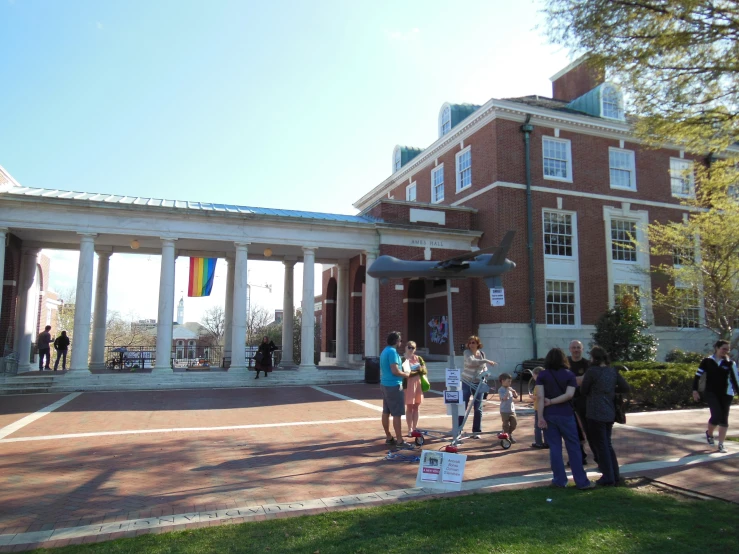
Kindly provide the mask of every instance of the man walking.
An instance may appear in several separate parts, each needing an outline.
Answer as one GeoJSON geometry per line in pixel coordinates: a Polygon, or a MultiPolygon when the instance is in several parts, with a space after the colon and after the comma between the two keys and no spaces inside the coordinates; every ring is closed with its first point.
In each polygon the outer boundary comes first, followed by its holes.
{"type": "Polygon", "coordinates": [[[380,359],[381,386],[383,397],[383,404],[382,423],[386,436],[386,445],[403,448],[406,444],[402,437],[401,417],[405,415],[405,400],[402,386],[403,378],[409,377],[410,373],[402,370],[401,360],[397,348],[402,340],[399,332],[391,332],[387,339],[387,345],[381,354],[380,359]],[[390,430],[389,422],[391,414],[393,419],[394,438],[390,430]]]}
{"type": "Polygon", "coordinates": [[[43,332],[39,333],[37,340],[37,345],[39,356],[39,371],[43,371],[45,369],[50,370],[50,344],[52,340],[51,333],[50,335],[51,326],[47,325],[43,332]]]}
{"type": "Polygon", "coordinates": [[[62,359],[62,369],[66,371],[66,361],[68,349],[70,342],[66,330],[62,330],[60,336],[56,338],[53,344],[55,349],[57,353],[54,367],[54,371],[57,371],[58,369],[60,358],[62,359]]]}

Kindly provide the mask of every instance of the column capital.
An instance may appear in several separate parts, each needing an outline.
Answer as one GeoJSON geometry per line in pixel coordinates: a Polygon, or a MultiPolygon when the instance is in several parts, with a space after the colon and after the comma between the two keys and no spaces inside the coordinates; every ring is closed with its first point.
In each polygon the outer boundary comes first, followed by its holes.
{"type": "Polygon", "coordinates": [[[22,255],[32,256],[36,256],[40,253],[41,249],[40,248],[22,247],[21,246],[21,251],[22,255]]]}
{"type": "Polygon", "coordinates": [[[366,250],[364,253],[367,258],[377,258],[379,254],[379,252],[380,251],[372,249],[374,250],[366,250]]]}
{"type": "Polygon", "coordinates": [[[95,253],[97,254],[99,259],[108,259],[112,256],[113,252],[105,251],[97,251],[96,249],[95,253]]]}
{"type": "Polygon", "coordinates": [[[172,244],[178,240],[178,238],[176,237],[169,237],[163,236],[165,237],[159,237],[162,242],[165,243],[172,243],[172,244]]]}
{"type": "Polygon", "coordinates": [[[247,251],[248,251],[248,246],[252,243],[246,242],[234,242],[234,245],[237,250],[239,249],[243,249],[247,251]]]}
{"type": "Polygon", "coordinates": [[[89,233],[77,232],[77,234],[80,238],[80,241],[94,241],[94,239],[99,235],[96,233],[89,233]]]}
{"type": "Polygon", "coordinates": [[[293,267],[296,265],[297,261],[297,257],[285,257],[282,262],[285,267],[293,267]]]}
{"type": "Polygon", "coordinates": [[[310,252],[315,253],[315,251],[319,248],[316,246],[303,246],[302,249],[304,253],[308,253],[310,252]]]}
{"type": "Polygon", "coordinates": [[[9,228],[5,227],[0,227],[0,234],[5,234],[9,232],[9,228]]]}
{"type": "Polygon", "coordinates": [[[342,270],[346,270],[350,267],[350,262],[347,260],[339,260],[336,264],[339,269],[342,270]]]}

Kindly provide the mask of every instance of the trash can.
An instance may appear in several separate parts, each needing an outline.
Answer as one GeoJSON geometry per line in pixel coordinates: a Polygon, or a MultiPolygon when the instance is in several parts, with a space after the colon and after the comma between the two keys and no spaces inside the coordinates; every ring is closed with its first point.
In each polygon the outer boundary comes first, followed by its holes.
{"type": "Polygon", "coordinates": [[[365,362],[365,382],[369,384],[376,384],[380,382],[380,357],[366,357],[365,362]]]}

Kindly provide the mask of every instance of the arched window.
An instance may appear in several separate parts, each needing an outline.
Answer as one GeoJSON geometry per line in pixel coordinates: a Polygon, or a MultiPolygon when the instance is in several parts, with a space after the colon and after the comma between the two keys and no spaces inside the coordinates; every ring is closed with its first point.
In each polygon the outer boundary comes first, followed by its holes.
{"type": "Polygon", "coordinates": [[[439,138],[451,131],[452,124],[451,119],[451,106],[448,104],[444,104],[440,113],[439,120],[439,138]]]}
{"type": "Polygon", "coordinates": [[[614,119],[624,121],[623,95],[618,87],[609,83],[603,85],[601,92],[601,116],[605,118],[614,119]]]}
{"type": "Polygon", "coordinates": [[[395,146],[393,153],[393,168],[392,173],[397,172],[402,166],[402,154],[400,146],[395,146]]]}

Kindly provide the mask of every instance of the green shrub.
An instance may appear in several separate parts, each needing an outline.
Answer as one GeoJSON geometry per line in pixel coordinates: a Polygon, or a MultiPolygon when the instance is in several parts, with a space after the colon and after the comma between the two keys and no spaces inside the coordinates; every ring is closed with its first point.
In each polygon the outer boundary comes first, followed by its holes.
{"type": "Polygon", "coordinates": [[[703,353],[688,351],[683,351],[677,348],[670,351],[665,357],[665,362],[682,363],[691,363],[698,364],[706,357],[703,353]]]}
{"type": "Polygon", "coordinates": [[[644,362],[634,361],[624,362],[620,361],[618,362],[613,362],[613,366],[626,366],[630,371],[647,370],[680,370],[693,373],[696,371],[698,364],[686,363],[651,362],[644,362]]]}
{"type": "Polygon", "coordinates": [[[667,409],[689,405],[696,405],[692,398],[692,385],[695,368],[684,364],[677,367],[667,368],[632,370],[622,374],[629,385],[631,389],[630,397],[632,402],[647,407],[658,409],[667,409]]]}

